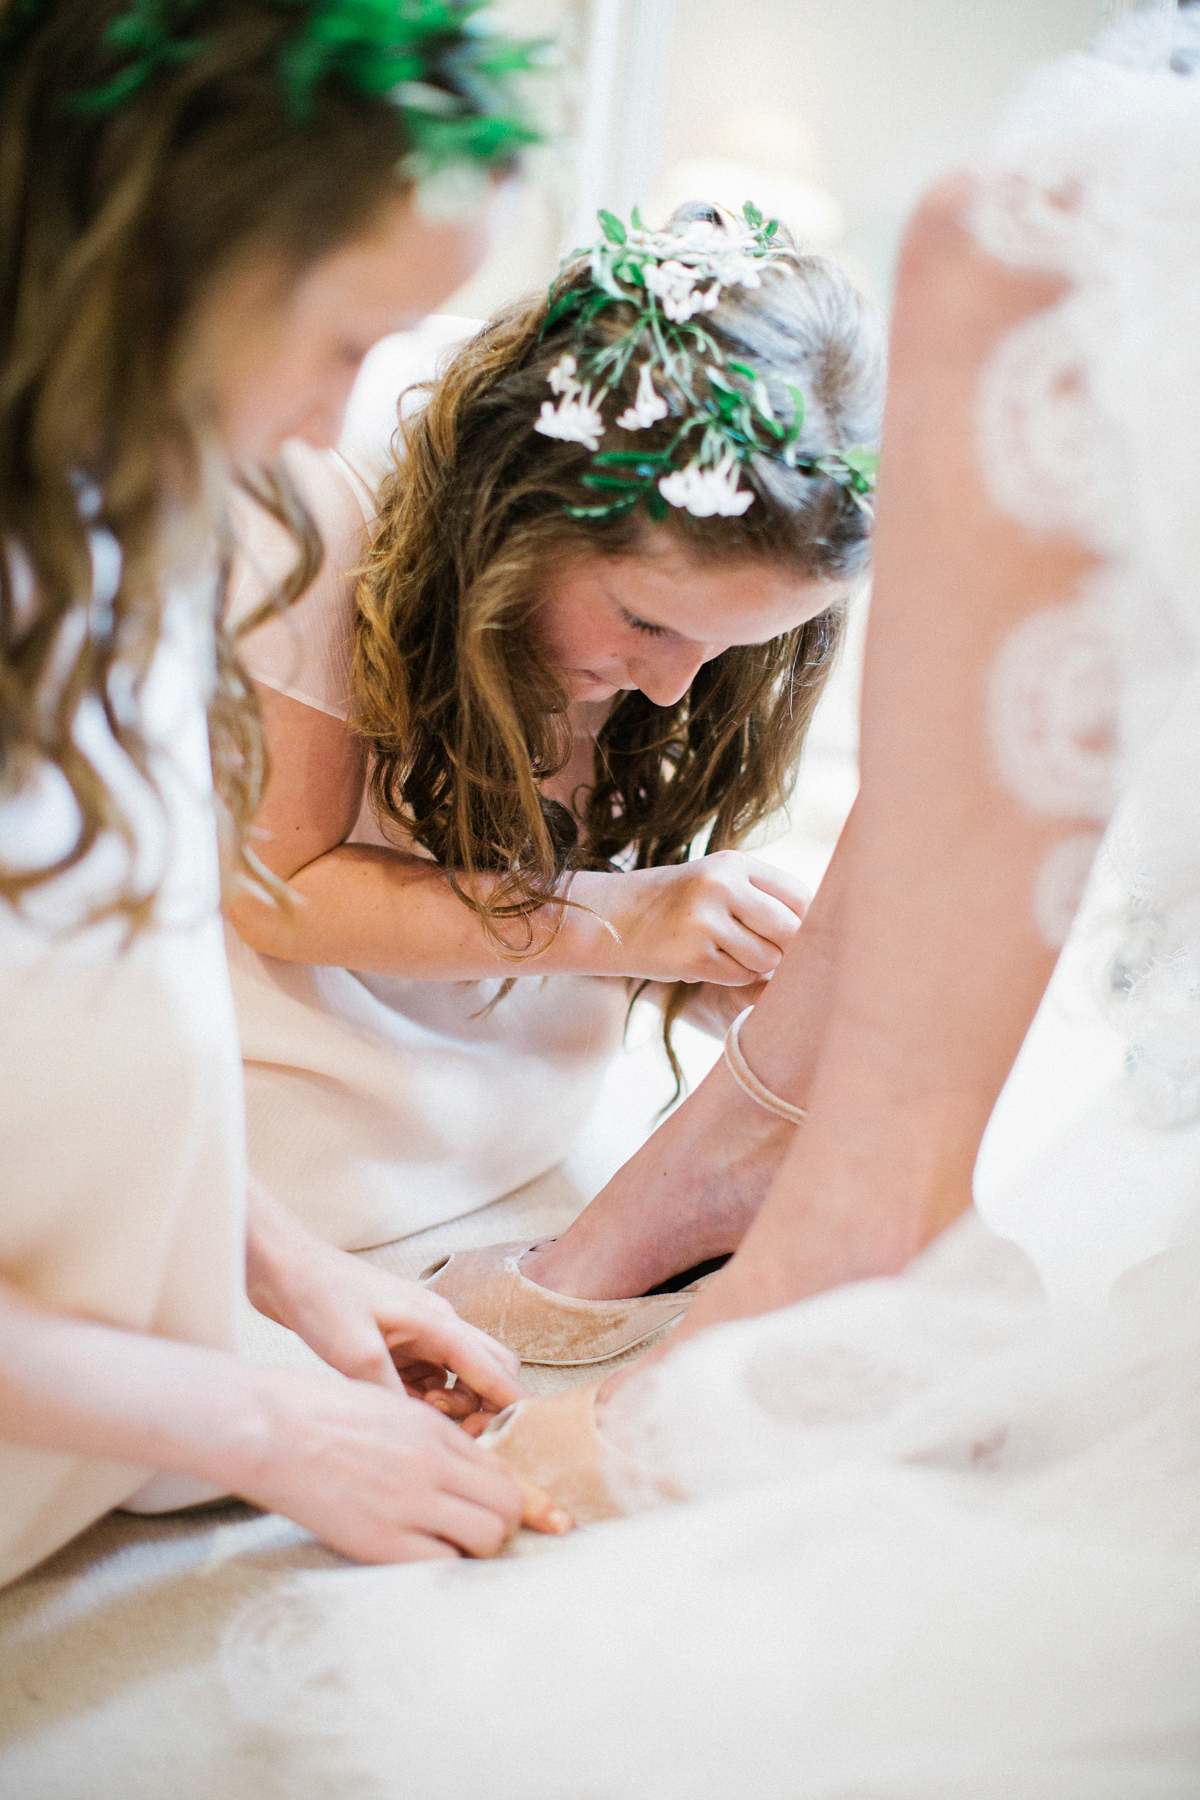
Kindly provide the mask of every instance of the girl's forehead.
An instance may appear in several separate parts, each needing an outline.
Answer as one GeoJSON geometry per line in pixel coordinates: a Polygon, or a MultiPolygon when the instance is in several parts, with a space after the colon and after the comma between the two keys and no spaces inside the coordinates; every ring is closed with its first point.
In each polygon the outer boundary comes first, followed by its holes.
{"type": "Polygon", "coordinates": [[[587,558],[574,565],[572,586],[578,600],[615,603],[645,621],[699,642],[755,643],[768,641],[820,614],[842,597],[838,586],[756,558],[713,562],[694,555],[663,532],[668,541],[627,556],[587,558]]]}

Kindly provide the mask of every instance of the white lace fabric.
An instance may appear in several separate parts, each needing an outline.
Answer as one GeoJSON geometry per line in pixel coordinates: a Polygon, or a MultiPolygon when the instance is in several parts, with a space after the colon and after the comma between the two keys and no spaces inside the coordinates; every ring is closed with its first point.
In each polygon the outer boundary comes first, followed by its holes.
{"type": "MultiPolygon", "coordinates": [[[[1157,758],[1149,780],[1139,770],[1200,653],[1200,514],[1193,493],[1200,460],[1200,339],[1200,196],[1196,80],[1179,76],[1200,54],[1200,19],[1190,10],[1173,17],[1147,12],[1109,39],[1104,57],[1077,57],[1033,77],[981,173],[970,221],[982,246],[1000,260],[1061,275],[1068,285],[1060,301],[1006,336],[985,372],[978,401],[981,458],[995,503],[1024,525],[1068,532],[1102,560],[1074,604],[1036,612],[1009,637],[992,675],[989,722],[1001,777],[1023,804],[1045,813],[1106,819],[1119,792],[1128,799],[1111,841],[1130,900],[1130,944],[1124,959],[1133,1097],[1143,1116],[1163,1123],[1188,1121],[1200,1110],[1194,1009],[1200,990],[1196,937],[1200,837],[1190,793],[1200,740],[1185,727],[1195,710],[1185,700],[1170,759],[1157,758]]],[[[1049,852],[1033,901],[1043,937],[1061,945],[1085,884],[1097,837],[1078,833],[1049,852]]]]}
{"type": "MultiPolygon", "coordinates": [[[[898,1279],[862,1283],[694,1338],[609,1407],[606,1426],[646,1477],[625,1500],[647,1516],[582,1533],[534,1561],[302,1577],[292,1597],[249,1616],[227,1646],[229,1686],[276,1754],[295,1800],[333,1790],[435,1800],[730,1800],[1193,1800],[1200,1787],[1200,1231],[1193,1222],[1170,1253],[1126,1277],[1109,1306],[1065,1314],[1045,1305],[1028,1264],[968,1215],[898,1279]]],[[[1001,779],[1034,811],[1103,823],[1117,794],[1130,795],[1109,837],[1132,894],[1128,1008],[1146,1088],[1168,1120],[1200,1097],[1200,804],[1200,728],[1188,688],[1200,640],[1200,81],[1172,70],[1198,47],[1196,27],[1153,17],[1033,78],[978,179],[970,221],[982,247],[1007,263],[1062,273],[1062,300],[1005,338],[981,380],[978,426],[993,497],[1016,520],[1072,533],[1100,559],[1076,601],[1033,616],[1006,645],[993,678],[990,719],[1001,779]]],[[[1039,922],[1052,940],[1069,918],[1098,837],[1072,827],[1038,882],[1039,922]]]]}

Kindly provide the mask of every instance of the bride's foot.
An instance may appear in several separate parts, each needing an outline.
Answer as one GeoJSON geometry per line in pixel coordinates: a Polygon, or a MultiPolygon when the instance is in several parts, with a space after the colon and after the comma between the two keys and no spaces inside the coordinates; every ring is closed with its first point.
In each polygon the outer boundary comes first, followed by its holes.
{"type": "Polygon", "coordinates": [[[720,1061],[695,1092],[626,1163],[565,1233],[525,1256],[520,1273],[542,1287],[581,1299],[606,1300],[642,1295],[685,1270],[732,1253],[740,1244],[793,1140],[796,1127],[764,1110],[743,1093],[720,1061]]]}

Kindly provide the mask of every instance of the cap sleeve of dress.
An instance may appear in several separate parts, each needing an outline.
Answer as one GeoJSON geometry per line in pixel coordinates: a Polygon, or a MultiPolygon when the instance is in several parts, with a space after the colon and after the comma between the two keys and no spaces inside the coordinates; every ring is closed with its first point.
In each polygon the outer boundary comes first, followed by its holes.
{"type": "MultiPolygon", "coordinates": [[[[374,512],[374,495],[355,469],[337,452],[319,452],[297,443],[287,449],[287,468],[318,527],[325,554],[317,578],[297,601],[240,639],[238,649],[245,667],[256,682],[336,718],[346,720],[349,712],[349,674],[353,645],[356,571],[365,553],[374,512]]],[[[238,552],[231,578],[228,616],[231,626],[249,617],[292,568],[297,554],[293,540],[281,525],[247,496],[239,496],[235,511],[238,552]]]]}

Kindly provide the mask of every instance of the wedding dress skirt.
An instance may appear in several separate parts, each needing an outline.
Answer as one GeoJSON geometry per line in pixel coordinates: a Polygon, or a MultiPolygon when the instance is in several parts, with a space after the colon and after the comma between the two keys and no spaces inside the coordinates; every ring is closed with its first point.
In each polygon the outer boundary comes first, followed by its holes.
{"type": "Polygon", "coordinates": [[[1110,1315],[1051,1317],[1020,1270],[1020,1256],[967,1220],[900,1278],[839,1290],[770,1317],[722,1327],[688,1343],[659,1368],[652,1395],[620,1435],[643,1446],[647,1501],[659,1484],[690,1497],[640,1518],[583,1531],[540,1557],[483,1566],[443,1564],[302,1578],[292,1599],[249,1613],[226,1647],[228,1687],[270,1744],[282,1789],[294,1800],[330,1793],[417,1800],[707,1800],[1079,1800],[1194,1800],[1200,1755],[1200,1244],[1166,1260],[1110,1315]]]}
{"type": "MultiPolygon", "coordinates": [[[[897,1278],[857,1283],[693,1339],[609,1403],[603,1427],[628,1469],[624,1504],[644,1515],[587,1530],[531,1559],[311,1575],[242,1620],[225,1648],[230,1691],[269,1743],[290,1800],[332,1792],[437,1800],[1013,1800],[1195,1800],[1200,1783],[1200,1169],[1178,1197],[1182,1226],[1170,1250],[1126,1273],[1103,1305],[1075,1311],[1047,1304],[1024,1257],[969,1215],[897,1278]]],[[[1200,712],[1185,691],[1200,641],[1200,82],[1189,74],[1200,37],[1193,25],[1154,16],[1035,78],[976,184],[969,222],[991,255],[1063,275],[1063,298],[1005,338],[980,384],[979,440],[994,495],[1014,517],[1078,536],[1098,557],[1080,598],[1019,626],[997,662],[991,719],[1001,777],[1035,810],[1105,819],[1118,791],[1133,795],[1109,835],[1130,896],[1116,983],[1129,1038],[1129,1081],[1112,1105],[1168,1128],[1200,1108],[1200,712]]],[[[1038,921],[1049,938],[1062,932],[1097,839],[1049,857],[1038,881],[1038,921]]],[[[1047,1206],[1073,1181],[1058,1156],[1047,1206]]]]}

